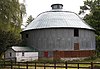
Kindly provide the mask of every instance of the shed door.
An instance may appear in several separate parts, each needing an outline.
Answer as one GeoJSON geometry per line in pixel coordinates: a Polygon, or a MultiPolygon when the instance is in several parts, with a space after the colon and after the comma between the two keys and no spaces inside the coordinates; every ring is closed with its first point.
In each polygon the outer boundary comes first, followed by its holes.
{"type": "Polygon", "coordinates": [[[45,51],[44,53],[44,57],[48,57],[48,51],[45,51]]]}

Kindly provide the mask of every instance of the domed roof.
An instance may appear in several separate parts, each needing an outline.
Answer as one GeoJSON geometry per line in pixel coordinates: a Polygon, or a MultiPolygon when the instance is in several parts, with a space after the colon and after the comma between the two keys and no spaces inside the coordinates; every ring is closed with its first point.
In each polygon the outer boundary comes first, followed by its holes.
{"type": "Polygon", "coordinates": [[[82,20],[76,13],[68,11],[65,11],[62,9],[63,5],[61,4],[54,4],[50,7],[52,7],[52,10],[44,12],[38,15],[37,18],[34,19],[23,31],[35,29],[39,29],[50,28],[80,28],[93,30],[95,30],[91,27],[86,23],[84,23],[86,22],[82,20]]]}

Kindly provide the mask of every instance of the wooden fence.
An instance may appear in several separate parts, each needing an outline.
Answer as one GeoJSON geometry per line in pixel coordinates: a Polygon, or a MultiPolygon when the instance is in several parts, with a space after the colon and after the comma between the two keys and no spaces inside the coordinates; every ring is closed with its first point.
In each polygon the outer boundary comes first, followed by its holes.
{"type": "MultiPolygon", "coordinates": [[[[40,62],[18,62],[6,61],[2,62],[1,60],[0,65],[0,69],[71,69],[69,68],[74,69],[95,69],[96,66],[100,66],[100,63],[95,63],[91,62],[85,63],[76,63],[72,62],[74,63],[70,62],[64,62],[66,63],[55,62],[50,63],[40,62]]],[[[100,69],[99,67],[98,69],[100,69]]]]}

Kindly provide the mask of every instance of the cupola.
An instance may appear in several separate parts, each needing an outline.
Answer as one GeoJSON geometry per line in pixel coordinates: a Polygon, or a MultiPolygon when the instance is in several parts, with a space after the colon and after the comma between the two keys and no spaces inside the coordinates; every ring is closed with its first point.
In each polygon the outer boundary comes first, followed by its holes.
{"type": "Polygon", "coordinates": [[[63,9],[63,5],[61,4],[53,4],[51,5],[52,9],[63,9]]]}

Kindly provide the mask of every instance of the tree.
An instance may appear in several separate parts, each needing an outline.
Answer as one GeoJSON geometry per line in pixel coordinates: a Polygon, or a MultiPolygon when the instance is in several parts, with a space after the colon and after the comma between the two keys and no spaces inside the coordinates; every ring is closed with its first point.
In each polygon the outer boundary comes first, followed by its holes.
{"type": "Polygon", "coordinates": [[[26,13],[26,8],[23,2],[22,4],[21,2],[20,7],[20,11],[21,19],[23,19],[23,18],[26,13]]]}
{"type": "Polygon", "coordinates": [[[16,36],[14,32],[8,31],[6,31],[0,30],[0,54],[7,49],[7,48],[12,46],[13,45],[19,45],[20,43],[20,38],[16,36]]]}
{"type": "Polygon", "coordinates": [[[90,13],[85,15],[84,20],[95,29],[97,37],[96,35],[96,48],[97,50],[96,51],[100,52],[100,0],[87,0],[85,1],[84,2],[84,6],[80,6],[80,10],[81,9],[79,13],[79,14],[84,13],[85,13],[85,11],[89,10],[90,12],[90,13]]]}
{"type": "Polygon", "coordinates": [[[27,20],[27,22],[26,20],[27,25],[33,21],[35,19],[31,16],[33,15],[30,15],[27,20]]]}
{"type": "Polygon", "coordinates": [[[20,43],[21,39],[20,35],[22,20],[23,22],[23,17],[26,13],[26,9],[24,3],[21,3],[20,5],[19,0],[0,0],[0,54],[3,52],[9,47],[13,45],[18,45],[20,43]]]}

